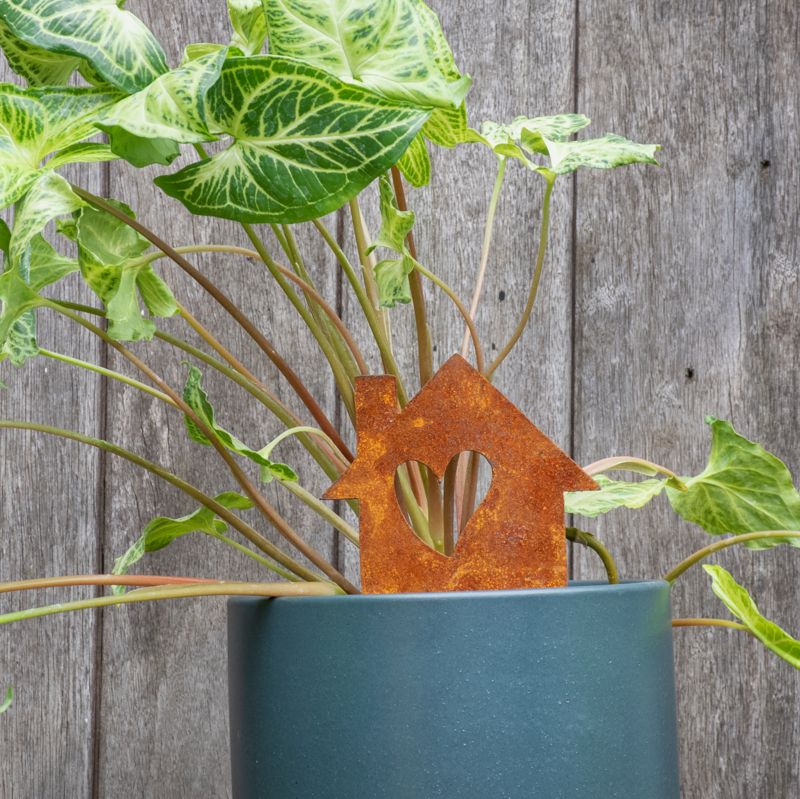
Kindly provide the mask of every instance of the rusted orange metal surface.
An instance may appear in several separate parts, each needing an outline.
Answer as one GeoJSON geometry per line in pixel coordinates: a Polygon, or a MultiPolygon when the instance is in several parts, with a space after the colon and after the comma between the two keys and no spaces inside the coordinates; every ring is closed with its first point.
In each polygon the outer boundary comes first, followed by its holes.
{"type": "Polygon", "coordinates": [[[452,356],[402,411],[398,410],[393,376],[356,377],[357,453],[351,467],[324,495],[329,499],[357,499],[360,504],[360,533],[362,589],[365,593],[386,593],[555,587],[567,584],[567,571],[563,492],[597,489],[597,484],[508,400],[460,356],[452,356]],[[395,472],[400,465],[414,460],[426,464],[441,478],[452,457],[465,450],[483,454],[493,467],[493,479],[486,495],[461,532],[451,557],[434,550],[416,536],[402,513],[395,490],[395,472]]]}

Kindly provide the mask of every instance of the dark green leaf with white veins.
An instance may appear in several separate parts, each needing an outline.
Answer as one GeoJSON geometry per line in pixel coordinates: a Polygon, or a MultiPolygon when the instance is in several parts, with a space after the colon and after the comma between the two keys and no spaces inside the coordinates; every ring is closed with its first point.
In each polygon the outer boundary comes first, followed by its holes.
{"type": "Polygon", "coordinates": [[[131,94],[146,86],[168,69],[164,54],[159,43],[146,26],[133,14],[119,7],[114,0],[0,0],[0,17],[15,37],[46,51],[85,59],[103,80],[125,92],[131,94]]]}
{"type": "Polygon", "coordinates": [[[551,170],[557,174],[566,174],[582,167],[606,169],[634,163],[658,164],[654,156],[660,146],[655,144],[639,144],[614,134],[607,134],[600,138],[574,141],[558,141],[542,137],[549,154],[551,170]]]}
{"type": "MultiPolygon", "coordinates": [[[[140,296],[149,312],[154,316],[167,317],[177,313],[177,304],[169,288],[153,270],[147,259],[141,257],[149,247],[149,242],[121,220],[93,207],[85,207],[77,217],[76,230],[80,268],[84,280],[105,304],[109,335],[118,340],[129,340],[151,339],[155,331],[155,323],[143,316],[139,301],[140,296]]],[[[109,201],[133,219],[132,210],[120,202],[109,201]]]]}
{"type": "Polygon", "coordinates": [[[0,46],[12,70],[24,79],[32,86],[55,86],[66,85],[74,72],[81,65],[81,59],[72,56],[49,52],[29,44],[13,35],[9,28],[0,19],[0,46]]]}
{"type": "Polygon", "coordinates": [[[227,51],[223,48],[191,61],[159,77],[144,89],[106,109],[98,118],[96,125],[108,134],[112,150],[138,167],[150,163],[167,163],[179,153],[178,143],[199,143],[217,138],[208,129],[205,111],[205,95],[219,76],[227,51]],[[158,153],[158,158],[143,153],[158,153]]]}
{"type": "Polygon", "coordinates": [[[738,620],[757,638],[768,648],[795,668],[800,669],[800,642],[774,623],[764,617],[745,588],[738,584],[728,571],[718,565],[703,565],[704,570],[712,577],[712,589],[738,620]]]}
{"type": "Polygon", "coordinates": [[[267,33],[267,26],[264,7],[261,0],[227,0],[228,12],[233,30],[231,45],[237,47],[246,55],[255,55],[260,53],[263,48],[267,33]]]}
{"type": "Polygon", "coordinates": [[[593,478],[600,487],[600,491],[568,492],[564,493],[565,505],[565,512],[588,517],[594,517],[622,507],[634,509],[642,507],[662,492],[666,484],[666,480],[651,479],[637,482],[615,481],[598,474],[593,478]]]}
{"type": "Polygon", "coordinates": [[[182,201],[193,213],[223,217],[250,223],[295,223],[318,217],[337,209],[398,160],[425,120],[429,112],[393,103],[357,86],[346,84],[324,71],[293,60],[268,56],[228,59],[218,81],[207,93],[207,112],[210,129],[234,137],[229,147],[216,155],[155,181],[166,193],[182,201]]]}
{"type": "MultiPolygon", "coordinates": [[[[147,524],[141,535],[124,554],[115,560],[112,574],[123,575],[147,553],[162,549],[183,535],[194,532],[199,532],[216,537],[225,533],[229,526],[207,507],[202,506],[192,513],[179,518],[163,517],[156,517],[147,524]]],[[[221,505],[229,509],[250,509],[253,505],[252,501],[237,492],[224,492],[213,498],[221,505]]],[[[120,586],[114,588],[114,593],[124,593],[124,587],[120,586]]]]}
{"type": "MultiPolygon", "coordinates": [[[[190,366],[182,397],[186,403],[195,413],[216,435],[219,441],[228,449],[241,455],[258,464],[261,468],[261,479],[267,483],[273,478],[293,481],[298,479],[296,473],[285,464],[274,462],[260,453],[249,448],[237,438],[216,423],[214,410],[202,385],[202,374],[198,368],[190,366]]],[[[208,446],[211,442],[203,431],[190,416],[184,416],[188,437],[197,443],[208,446]]]]}
{"type": "Polygon", "coordinates": [[[413,211],[400,211],[397,206],[395,195],[390,180],[384,174],[379,180],[381,227],[377,236],[366,252],[370,253],[378,247],[384,247],[392,250],[399,254],[404,253],[406,239],[414,224],[415,216],[413,211]]]}
{"type": "Polygon", "coordinates": [[[435,15],[421,0],[314,0],[264,0],[268,26],[270,50],[275,54],[300,59],[320,67],[349,82],[357,82],[389,98],[423,106],[457,107],[462,101],[471,81],[456,71],[451,53],[435,15]]]}
{"type": "MultiPolygon", "coordinates": [[[[783,462],[757,444],[738,434],[728,422],[708,416],[705,421],[711,426],[712,436],[711,450],[706,468],[697,477],[683,478],[687,491],[668,489],[667,494],[674,510],[684,518],[701,526],[706,532],[714,534],[741,533],[774,530],[800,530],[800,495],[794,486],[791,474],[783,462]]],[[[800,546],[798,539],[775,539],[747,542],[751,548],[760,549],[784,543],[800,546]]]]}

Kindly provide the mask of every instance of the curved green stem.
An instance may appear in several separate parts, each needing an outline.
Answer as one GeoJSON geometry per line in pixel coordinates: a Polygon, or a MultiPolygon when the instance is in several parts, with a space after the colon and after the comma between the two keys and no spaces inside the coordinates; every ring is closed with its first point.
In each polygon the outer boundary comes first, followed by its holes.
{"type": "Polygon", "coordinates": [[[75,575],[30,579],[0,583],[0,593],[16,592],[30,590],[40,590],[45,588],[83,586],[89,585],[100,586],[112,586],[119,585],[143,587],[156,587],[162,585],[197,584],[206,584],[220,581],[198,578],[155,575],[118,575],[114,574],[98,575],[90,574],[88,575],[75,575]]]}
{"type": "Polygon", "coordinates": [[[508,341],[499,352],[485,374],[486,378],[490,380],[497,368],[511,351],[523,333],[531,316],[537,294],[543,267],[546,250],[549,225],[551,195],[555,182],[555,177],[546,178],[546,186],[543,204],[540,237],[539,245],[533,279],[524,311],[520,320],[508,341]]]}
{"type": "MultiPolygon", "coordinates": [[[[506,157],[500,157],[497,174],[488,207],[478,273],[469,312],[470,319],[474,320],[480,303],[491,247],[495,215],[503,183],[507,159],[506,157]]],[[[468,352],[470,332],[469,328],[465,331],[462,342],[461,353],[464,358],[468,352]]]]}
{"type": "Polygon", "coordinates": [[[712,554],[731,546],[751,541],[781,539],[785,538],[800,539],[800,531],[764,531],[762,532],[754,532],[736,535],[717,541],[697,551],[685,559],[664,575],[663,579],[671,584],[692,566],[712,554]]]}
{"type": "Polygon", "coordinates": [[[685,627],[707,626],[710,627],[723,627],[743,631],[750,632],[748,628],[744,625],[739,623],[723,619],[711,618],[686,618],[682,619],[673,619],[672,626],[676,628],[685,627]]]}
{"type": "Polygon", "coordinates": [[[357,547],[359,543],[359,533],[340,516],[322,501],[304,488],[297,481],[288,481],[280,480],[280,485],[286,489],[322,518],[342,533],[357,547]]]}
{"type": "Polygon", "coordinates": [[[610,553],[607,549],[596,537],[589,533],[573,527],[568,527],[566,530],[567,539],[572,542],[581,544],[595,551],[600,558],[605,568],[608,578],[609,584],[615,584],[619,582],[619,574],[614,560],[610,553]]]}

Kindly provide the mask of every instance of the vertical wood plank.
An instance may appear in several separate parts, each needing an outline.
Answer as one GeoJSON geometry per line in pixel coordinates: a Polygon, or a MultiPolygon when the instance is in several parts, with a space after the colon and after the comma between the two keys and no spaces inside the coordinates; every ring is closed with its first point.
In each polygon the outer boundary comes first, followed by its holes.
{"type": "MultiPolygon", "coordinates": [[[[14,706],[0,721],[0,797],[77,797],[89,794],[92,777],[93,695],[95,671],[96,616],[91,612],[33,620],[0,628],[0,694],[10,685],[16,690],[14,706]]],[[[97,450],[33,433],[5,430],[0,433],[0,507],[3,513],[0,540],[0,581],[73,573],[90,573],[96,571],[101,510],[97,502],[102,460],[97,450]]],[[[4,362],[0,376],[9,388],[0,392],[0,418],[24,420],[71,428],[95,436],[102,436],[103,412],[102,390],[95,376],[42,357],[18,369],[4,362]]],[[[53,313],[38,311],[39,343],[43,347],[94,362],[102,361],[102,349],[94,337],[53,313]]],[[[64,590],[3,595],[2,612],[89,596],[92,589],[64,590]]],[[[74,274],[49,294],[74,301],[88,302],[88,292],[74,274]]],[[[104,167],[96,165],[79,170],[83,183],[96,192],[103,186],[104,167]]],[[[2,63],[1,81],[21,83],[2,63]]]]}
{"type": "MultiPolygon", "coordinates": [[[[611,454],[639,454],[690,475],[702,469],[710,443],[704,413],[730,419],[741,433],[764,444],[800,475],[797,362],[800,346],[797,333],[798,281],[797,207],[798,198],[798,11],[796,2],[599,2],[580,2],[579,108],[593,119],[596,128],[663,143],[662,169],[625,169],[613,174],[581,174],[578,180],[576,327],[576,456],[583,463],[611,454]]],[[[686,797],[786,797],[800,794],[800,772],[795,754],[800,738],[800,675],[744,635],[686,630],[675,632],[683,790],[686,797]]],[[[664,500],[641,512],[616,512],[592,528],[616,551],[624,577],[655,577],[708,540],[703,531],[678,523],[664,500]]],[[[730,553],[716,559],[753,591],[761,610],[790,629],[797,629],[796,590],[800,562],[791,550],[730,553]]],[[[681,578],[673,599],[676,616],[728,616],[699,568],[681,578]]],[[[580,577],[599,574],[589,554],[577,562],[580,577]]]]}

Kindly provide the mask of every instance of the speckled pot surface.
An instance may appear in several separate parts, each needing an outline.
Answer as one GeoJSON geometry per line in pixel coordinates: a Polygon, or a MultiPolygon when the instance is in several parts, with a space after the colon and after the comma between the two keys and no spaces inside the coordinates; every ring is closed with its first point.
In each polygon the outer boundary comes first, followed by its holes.
{"type": "Polygon", "coordinates": [[[566,589],[271,599],[236,598],[229,601],[229,679],[233,784],[235,799],[567,799],[675,799],[679,797],[669,588],[663,581],[608,585],[575,583],[566,589]]]}

